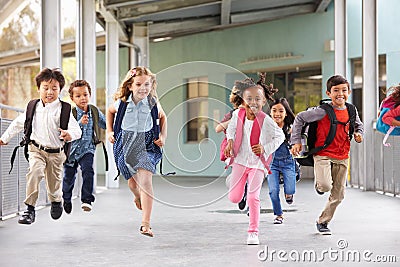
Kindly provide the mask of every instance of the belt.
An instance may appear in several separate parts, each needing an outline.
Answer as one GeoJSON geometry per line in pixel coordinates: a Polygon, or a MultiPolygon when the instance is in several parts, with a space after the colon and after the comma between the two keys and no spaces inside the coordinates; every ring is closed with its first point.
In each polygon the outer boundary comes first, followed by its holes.
{"type": "Polygon", "coordinates": [[[35,146],[41,150],[42,150],[48,153],[61,153],[59,152],[63,151],[63,147],[59,148],[49,148],[42,145],[36,143],[36,142],[32,140],[31,143],[35,146]]]}

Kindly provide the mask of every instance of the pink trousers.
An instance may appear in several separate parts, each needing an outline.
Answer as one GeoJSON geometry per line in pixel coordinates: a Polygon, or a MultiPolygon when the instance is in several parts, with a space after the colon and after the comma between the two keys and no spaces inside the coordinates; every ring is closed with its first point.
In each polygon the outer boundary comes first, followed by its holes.
{"type": "Polygon", "coordinates": [[[249,168],[239,164],[234,163],[232,166],[232,170],[230,182],[230,187],[228,196],[230,201],[234,203],[238,203],[243,199],[245,185],[247,180],[247,204],[249,208],[249,217],[250,221],[249,223],[248,232],[258,232],[260,211],[260,198],[259,198],[263,180],[264,178],[264,171],[260,169],[253,168],[249,168]]]}

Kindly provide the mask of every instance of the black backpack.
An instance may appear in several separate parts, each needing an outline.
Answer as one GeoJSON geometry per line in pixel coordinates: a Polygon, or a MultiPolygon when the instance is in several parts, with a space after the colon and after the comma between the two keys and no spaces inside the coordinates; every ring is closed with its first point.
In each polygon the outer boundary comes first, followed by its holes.
{"type": "Polygon", "coordinates": [[[319,107],[325,110],[329,118],[330,122],[330,128],[327,136],[324,142],[323,146],[315,147],[315,143],[317,138],[316,136],[318,121],[307,123],[302,127],[301,134],[303,150],[302,155],[296,158],[296,160],[300,165],[305,166],[314,166],[314,162],[313,155],[329,146],[333,141],[336,134],[337,126],[339,124],[343,124],[345,125],[349,123],[349,132],[348,134],[351,141],[353,136],[356,117],[356,110],[354,105],[349,103],[345,103],[349,116],[349,121],[345,123],[338,121],[332,105],[326,102],[331,99],[324,99],[320,101],[320,105],[319,107]]]}
{"type": "MultiPolygon", "coordinates": [[[[16,154],[19,147],[24,147],[24,154],[27,161],[29,157],[28,152],[28,146],[31,142],[30,137],[32,133],[32,125],[33,117],[37,104],[41,99],[34,99],[28,102],[26,113],[26,118],[24,124],[24,136],[21,141],[19,145],[14,148],[11,159],[11,168],[8,174],[10,174],[13,168],[13,164],[15,160],[16,154]]],[[[62,106],[61,110],[60,121],[60,128],[67,131],[71,109],[71,105],[68,103],[60,100],[62,106]]],[[[69,153],[71,146],[71,142],[65,142],[63,147],[64,152],[68,158],[69,153]]]]}
{"type": "MultiPolygon", "coordinates": [[[[100,129],[99,124],[98,126],[99,118],[99,113],[98,108],[90,104],[88,106],[91,111],[92,116],[93,120],[93,131],[92,140],[95,146],[96,146],[101,143],[102,143],[103,151],[105,159],[105,171],[108,171],[109,166],[108,159],[108,155],[104,142],[99,139],[100,129]]],[[[72,107],[72,113],[75,119],[77,119],[77,111],[76,107],[72,107]]]]}

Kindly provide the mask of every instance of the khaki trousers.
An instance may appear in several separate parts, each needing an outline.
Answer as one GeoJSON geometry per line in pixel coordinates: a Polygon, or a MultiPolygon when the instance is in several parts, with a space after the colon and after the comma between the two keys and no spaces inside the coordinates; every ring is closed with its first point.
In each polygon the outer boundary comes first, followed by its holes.
{"type": "Polygon", "coordinates": [[[31,144],[28,146],[29,156],[29,169],[26,178],[26,199],[24,200],[25,204],[35,206],[38,198],[40,181],[45,178],[48,200],[51,202],[61,202],[62,198],[62,184],[63,164],[66,158],[64,151],[57,153],[48,153],[31,144]]]}
{"type": "Polygon", "coordinates": [[[320,156],[316,155],[314,158],[314,168],[315,184],[318,191],[323,192],[331,192],[327,203],[318,220],[318,223],[329,223],[331,220],[337,207],[341,202],[344,198],[344,194],[347,175],[348,169],[348,159],[340,160],[335,159],[325,156],[320,156]]]}

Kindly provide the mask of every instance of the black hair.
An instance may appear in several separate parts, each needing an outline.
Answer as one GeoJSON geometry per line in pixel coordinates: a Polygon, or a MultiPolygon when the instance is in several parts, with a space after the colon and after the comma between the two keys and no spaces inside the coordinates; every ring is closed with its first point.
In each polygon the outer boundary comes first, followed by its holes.
{"type": "Polygon", "coordinates": [[[54,79],[54,80],[58,81],[60,88],[60,90],[63,89],[63,88],[65,84],[65,79],[63,75],[60,70],[61,69],[56,68],[52,69],[48,68],[44,68],[36,75],[35,79],[37,87],[40,88],[41,83],[44,81],[50,81],[54,79]]]}
{"type": "Polygon", "coordinates": [[[346,78],[340,75],[334,75],[329,78],[326,85],[327,87],[327,91],[331,92],[331,88],[334,86],[336,86],[342,84],[346,84],[349,90],[350,90],[350,85],[346,78]]]}
{"type": "Polygon", "coordinates": [[[295,119],[295,116],[286,98],[278,98],[280,99],[275,99],[273,103],[270,106],[271,110],[272,108],[272,107],[278,104],[282,104],[285,109],[287,115],[284,119],[284,125],[282,129],[285,135],[287,141],[288,140],[290,139],[290,129],[295,119]]]}

